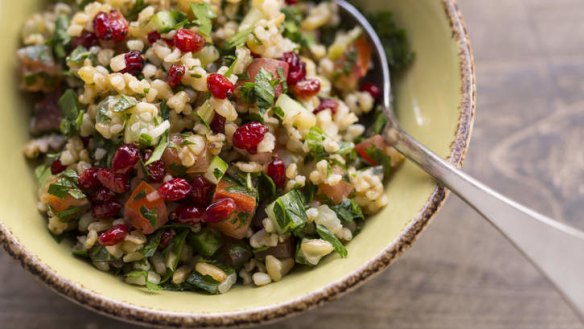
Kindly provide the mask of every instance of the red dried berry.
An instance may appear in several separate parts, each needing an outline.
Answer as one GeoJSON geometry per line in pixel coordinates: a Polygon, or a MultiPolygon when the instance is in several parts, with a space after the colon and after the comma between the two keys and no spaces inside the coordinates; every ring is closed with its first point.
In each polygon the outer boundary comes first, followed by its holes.
{"type": "Polygon", "coordinates": [[[380,88],[376,85],[371,83],[364,83],[361,87],[361,91],[363,91],[367,92],[371,95],[374,100],[376,100],[380,97],[381,93],[381,92],[380,88]]]}
{"type": "Polygon", "coordinates": [[[199,51],[204,47],[206,42],[203,36],[198,33],[184,28],[180,28],[176,33],[173,39],[174,45],[183,52],[191,52],[195,53],[199,51]]]}
{"type": "Polygon", "coordinates": [[[319,106],[312,113],[316,114],[327,109],[331,111],[333,115],[337,112],[338,107],[338,103],[336,100],[332,99],[321,99],[319,106]]]}
{"type": "Polygon", "coordinates": [[[232,215],[236,208],[236,204],[234,200],[230,198],[225,198],[219,200],[212,204],[206,209],[205,213],[206,217],[206,221],[212,223],[221,221],[227,219],[232,215]]]}
{"type": "Polygon", "coordinates": [[[183,78],[186,72],[186,70],[185,66],[173,64],[169,69],[168,72],[167,77],[167,81],[171,88],[174,88],[180,85],[183,78]]]}
{"type": "Polygon", "coordinates": [[[117,244],[123,241],[128,234],[129,230],[127,226],[123,224],[118,224],[103,232],[99,235],[98,240],[101,245],[106,246],[112,246],[117,244]]]}
{"type": "Polygon", "coordinates": [[[275,159],[268,165],[267,172],[268,176],[273,180],[277,188],[281,188],[285,186],[286,180],[286,168],[284,162],[280,159],[275,159]]]}
{"type": "Polygon", "coordinates": [[[84,30],[80,36],[73,38],[72,43],[72,47],[75,48],[82,46],[88,49],[93,46],[97,44],[98,40],[96,35],[93,33],[86,30],[84,30]]]}
{"type": "Polygon", "coordinates": [[[175,178],[167,182],[166,182],[159,187],[158,191],[162,198],[166,201],[176,201],[181,200],[187,197],[192,191],[192,187],[186,179],[180,178],[175,178]]]}
{"type": "Polygon", "coordinates": [[[169,218],[174,221],[184,224],[195,224],[200,222],[205,215],[205,211],[201,208],[196,206],[188,205],[184,205],[180,204],[169,216],[169,218]]]}
{"type": "Polygon", "coordinates": [[[106,188],[102,187],[99,187],[95,193],[90,194],[90,199],[92,204],[104,204],[112,201],[116,201],[116,196],[114,192],[106,188]]]}
{"type": "Polygon", "coordinates": [[[102,185],[112,191],[116,193],[122,193],[126,192],[129,188],[129,179],[126,175],[116,174],[110,169],[100,168],[97,173],[97,178],[102,185]]]}
{"type": "Polygon", "coordinates": [[[257,147],[258,144],[264,139],[265,135],[268,131],[268,128],[262,124],[258,122],[251,122],[238,127],[233,136],[233,145],[238,148],[253,152],[257,147]]]}
{"type": "Polygon", "coordinates": [[[95,17],[93,21],[94,30],[96,35],[98,39],[103,40],[113,40],[117,42],[120,42],[124,40],[128,32],[128,23],[124,17],[119,11],[114,9],[109,14],[104,12],[99,12],[95,17]]]}
{"type": "Polygon", "coordinates": [[[285,1],[287,5],[293,5],[297,4],[298,0],[287,0],[285,1]]]}
{"type": "Polygon", "coordinates": [[[306,99],[310,98],[318,94],[320,90],[320,81],[316,79],[307,79],[299,82],[291,88],[293,92],[298,98],[306,99]]]}
{"type": "Polygon", "coordinates": [[[140,51],[136,50],[132,50],[124,55],[125,63],[126,67],[120,72],[124,73],[128,73],[134,75],[139,74],[142,70],[144,66],[144,60],[140,51]]]}
{"type": "Polygon", "coordinates": [[[232,82],[224,76],[220,74],[215,73],[211,73],[208,77],[207,82],[208,88],[212,95],[216,98],[221,99],[225,99],[234,92],[235,88],[232,82]]]}
{"type": "Polygon", "coordinates": [[[147,177],[150,182],[155,182],[157,183],[162,182],[166,174],[166,167],[164,161],[160,160],[158,160],[146,166],[146,173],[147,177]]]}
{"type": "Polygon", "coordinates": [[[119,174],[128,174],[138,162],[140,159],[140,151],[138,147],[134,144],[124,144],[117,149],[112,159],[112,169],[114,173],[119,174]]]}
{"type": "Polygon", "coordinates": [[[216,112],[210,124],[210,127],[213,132],[217,134],[220,133],[224,133],[225,131],[225,124],[226,120],[225,117],[224,117],[217,113],[216,112]]]}
{"type": "Polygon", "coordinates": [[[66,170],[68,166],[64,166],[59,159],[57,159],[53,161],[51,165],[51,174],[56,175],[66,170]]]}
{"type": "Polygon", "coordinates": [[[167,230],[163,232],[161,236],[160,242],[157,249],[161,250],[166,248],[170,243],[170,242],[172,239],[176,234],[174,230],[167,230]]]}
{"type": "Polygon", "coordinates": [[[160,33],[156,31],[151,31],[147,36],[147,38],[150,44],[154,44],[157,41],[161,39],[161,37],[160,33]]]}
{"type": "Polygon", "coordinates": [[[299,55],[293,52],[284,53],[282,60],[289,64],[289,69],[287,79],[287,83],[290,85],[294,85],[305,78],[306,74],[306,64],[301,61],[299,55]]]}
{"type": "Polygon", "coordinates": [[[202,207],[206,207],[210,204],[214,185],[202,176],[196,176],[191,183],[192,187],[191,199],[196,206],[202,207]]]}
{"type": "Polygon", "coordinates": [[[92,213],[93,217],[98,219],[107,218],[112,218],[118,216],[122,208],[121,204],[117,201],[111,201],[106,203],[93,205],[92,209],[92,213]]]}
{"type": "Polygon", "coordinates": [[[101,186],[101,184],[97,177],[97,173],[99,169],[100,168],[92,167],[83,171],[79,177],[78,183],[80,188],[86,191],[94,190],[95,189],[101,186]]]}

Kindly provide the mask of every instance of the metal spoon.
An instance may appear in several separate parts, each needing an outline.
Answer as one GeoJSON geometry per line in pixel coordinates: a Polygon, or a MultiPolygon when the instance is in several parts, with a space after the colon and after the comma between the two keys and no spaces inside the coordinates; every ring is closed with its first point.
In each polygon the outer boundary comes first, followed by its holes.
{"type": "Polygon", "coordinates": [[[578,312],[584,318],[584,232],[554,220],[525,207],[498,193],[466,174],[438,156],[422,145],[400,128],[392,108],[390,74],[384,48],[375,31],[364,16],[352,5],[343,0],[336,0],[345,19],[351,19],[361,26],[372,42],[376,57],[375,67],[381,75],[383,89],[383,112],[389,120],[383,134],[384,138],[406,157],[416,163],[439,182],[456,194],[477,211],[503,234],[511,242],[554,284],[567,300],[578,312]]]}

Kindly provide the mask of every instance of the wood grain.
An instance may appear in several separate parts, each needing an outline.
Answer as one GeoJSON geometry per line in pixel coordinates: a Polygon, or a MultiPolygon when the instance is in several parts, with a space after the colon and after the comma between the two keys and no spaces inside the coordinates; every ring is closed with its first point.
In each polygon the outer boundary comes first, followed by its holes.
{"type": "MultiPolygon", "coordinates": [[[[582,127],[584,123],[584,0],[458,0],[470,30],[477,61],[478,105],[474,137],[465,168],[470,173],[508,195],[544,213],[584,229],[584,152],[582,127]]],[[[314,328],[329,329],[361,328],[446,329],[470,328],[479,329],[575,329],[584,327],[572,311],[553,288],[492,228],[458,199],[452,197],[437,219],[408,253],[386,272],[370,283],[340,300],[298,317],[266,327],[276,329],[314,328]]],[[[66,328],[134,328],[129,325],[90,312],[54,294],[21,269],[4,251],[0,251],[0,328],[66,328]]]]}

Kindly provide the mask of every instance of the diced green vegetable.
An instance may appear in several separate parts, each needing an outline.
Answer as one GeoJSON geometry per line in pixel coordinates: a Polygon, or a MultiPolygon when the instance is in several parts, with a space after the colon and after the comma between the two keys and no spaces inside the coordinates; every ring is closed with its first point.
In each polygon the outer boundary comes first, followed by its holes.
{"type": "Polygon", "coordinates": [[[169,268],[173,273],[176,269],[179,261],[182,254],[183,249],[187,236],[189,232],[188,230],[184,230],[177,234],[171,241],[168,246],[164,249],[162,253],[165,258],[167,268],[169,268]]]}
{"type": "Polygon", "coordinates": [[[116,103],[114,103],[113,108],[112,108],[114,112],[123,112],[133,107],[137,104],[137,100],[135,98],[126,96],[124,95],[120,95],[116,103]]]}
{"type": "Polygon", "coordinates": [[[66,57],[66,51],[65,47],[71,42],[71,38],[67,32],[70,23],[69,21],[69,17],[63,14],[60,14],[55,22],[55,30],[51,40],[49,42],[53,48],[55,54],[57,58],[62,59],[66,57]]]}
{"type": "Polygon", "coordinates": [[[68,169],[58,175],[58,179],[53,183],[49,185],[48,193],[55,196],[59,198],[64,198],[68,195],[78,200],[86,198],[85,194],[78,188],[77,183],[78,177],[75,171],[71,169],[68,169]]]}
{"type": "Polygon", "coordinates": [[[66,59],[67,65],[71,66],[76,65],[82,65],[84,61],[92,55],[86,48],[82,46],[78,46],[78,47],[74,49],[71,53],[66,59]]]}
{"type": "Polygon", "coordinates": [[[211,294],[219,294],[218,288],[221,282],[216,281],[211,277],[207,275],[203,275],[197,272],[198,271],[193,271],[187,279],[187,283],[211,294]]]}
{"type": "Polygon", "coordinates": [[[283,234],[294,230],[304,225],[307,221],[306,211],[302,196],[298,190],[294,189],[277,199],[271,204],[266,207],[266,212],[268,216],[272,221],[279,234],[283,234]]]}
{"type": "Polygon", "coordinates": [[[147,7],[147,5],[144,0],[136,0],[134,4],[126,16],[126,20],[133,21],[137,20],[139,14],[143,9],[147,7]]]}
{"type": "Polygon", "coordinates": [[[46,183],[51,175],[51,169],[49,165],[47,164],[43,164],[36,167],[34,173],[36,179],[39,187],[43,187],[47,184],[46,183]]]}
{"type": "Polygon", "coordinates": [[[197,116],[198,116],[205,126],[210,129],[210,125],[212,121],[215,114],[214,108],[211,105],[209,101],[206,101],[198,107],[196,111],[197,116]]]}
{"type": "Polygon", "coordinates": [[[163,134],[158,144],[152,153],[145,165],[148,165],[156,161],[160,160],[166,148],[168,147],[169,143],[168,130],[167,132],[163,134]]]}
{"type": "Polygon", "coordinates": [[[327,153],[326,152],[324,146],[324,142],[326,137],[323,131],[319,127],[313,126],[315,127],[311,127],[305,139],[310,152],[318,159],[325,157],[327,153]]]}
{"type": "Polygon", "coordinates": [[[345,258],[348,254],[347,250],[343,244],[339,241],[337,237],[324,226],[320,224],[316,224],[316,231],[317,233],[322,239],[331,243],[337,253],[343,258],[345,258]]]}
{"type": "Polygon", "coordinates": [[[162,235],[165,232],[162,230],[158,230],[156,233],[150,236],[149,237],[141,252],[144,256],[144,258],[148,258],[153,256],[157,249],[160,243],[162,235]]]}
{"type": "Polygon", "coordinates": [[[148,271],[140,270],[136,271],[133,271],[126,274],[126,278],[138,278],[143,277],[145,282],[145,285],[148,290],[148,291],[153,292],[162,290],[162,288],[157,284],[149,281],[148,278],[148,271]]]}
{"type": "Polygon", "coordinates": [[[97,244],[89,250],[89,258],[90,258],[92,262],[108,262],[112,260],[113,260],[113,256],[102,246],[98,244],[97,244]]]}
{"type": "Polygon", "coordinates": [[[204,228],[199,232],[194,234],[190,234],[188,240],[189,244],[201,255],[205,257],[210,257],[214,255],[217,250],[221,247],[223,243],[223,239],[221,234],[217,231],[213,229],[209,228],[204,228]]]}
{"type": "Polygon", "coordinates": [[[176,15],[169,11],[160,11],[153,16],[150,22],[157,31],[161,33],[166,33],[171,31],[177,23],[176,19],[176,15]]]}
{"type": "Polygon", "coordinates": [[[258,178],[258,191],[259,199],[260,201],[267,200],[268,200],[276,195],[276,186],[272,178],[266,174],[265,173],[261,173],[258,178]]]}
{"type": "Polygon", "coordinates": [[[206,174],[205,172],[204,177],[212,183],[217,184],[221,179],[224,175],[228,168],[228,164],[224,161],[218,156],[215,156],[211,161],[208,168],[206,174]]]}

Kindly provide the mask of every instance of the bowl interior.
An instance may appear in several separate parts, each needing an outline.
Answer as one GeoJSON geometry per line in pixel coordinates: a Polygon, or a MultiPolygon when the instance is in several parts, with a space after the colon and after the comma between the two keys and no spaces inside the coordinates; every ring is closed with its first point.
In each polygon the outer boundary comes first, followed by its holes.
{"type": "MultiPolygon", "coordinates": [[[[0,62],[0,96],[2,100],[0,128],[0,153],[3,157],[0,168],[0,177],[3,187],[0,191],[0,221],[16,238],[26,253],[41,261],[47,270],[61,278],[71,287],[92,292],[105,298],[142,308],[166,312],[214,315],[221,316],[245,311],[269,308],[296,300],[346,279],[354,272],[365,267],[399,237],[403,230],[422,209],[436,187],[434,182],[408,162],[397,172],[387,188],[392,203],[379,214],[369,219],[365,228],[348,246],[349,256],[343,260],[332,257],[315,269],[295,272],[279,283],[259,288],[237,287],[225,295],[213,296],[191,293],[165,292],[150,294],[138,288],[124,284],[116,277],[100,272],[88,264],[71,256],[69,248],[56,243],[48,233],[44,219],[36,212],[35,180],[21,153],[21,148],[28,138],[27,128],[30,109],[17,90],[15,77],[16,63],[14,53],[18,45],[19,31],[26,17],[47,2],[31,0],[0,0],[0,45],[5,54],[0,62]]],[[[364,3],[369,10],[383,8],[393,11],[399,24],[407,30],[409,39],[416,54],[415,65],[397,80],[394,89],[397,111],[404,128],[441,156],[448,157],[458,125],[462,88],[458,45],[452,37],[452,30],[441,0],[377,0],[364,3]]]]}

